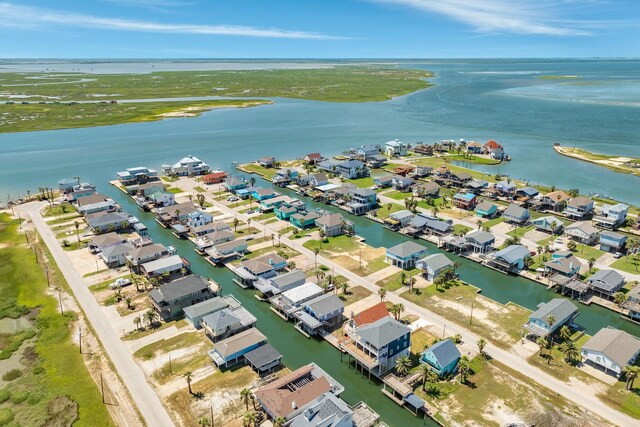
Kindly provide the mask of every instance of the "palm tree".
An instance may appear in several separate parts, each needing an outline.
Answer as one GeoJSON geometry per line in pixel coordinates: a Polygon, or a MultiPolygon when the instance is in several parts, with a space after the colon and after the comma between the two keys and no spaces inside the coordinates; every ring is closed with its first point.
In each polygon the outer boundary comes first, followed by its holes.
{"type": "Polygon", "coordinates": [[[317,266],[317,255],[318,255],[320,251],[319,248],[314,248],[313,252],[314,254],[314,262],[316,268],[317,266]]]}
{"type": "Polygon", "coordinates": [[[461,379],[460,377],[462,383],[467,383],[470,367],[470,362],[469,357],[465,355],[460,358],[460,359],[458,363],[458,367],[460,374],[461,379]]]}
{"type": "Polygon", "coordinates": [[[537,261],[540,261],[542,252],[543,252],[544,248],[542,246],[538,245],[536,249],[537,249],[537,254],[538,252],[539,260],[537,261]]]}
{"type": "Polygon", "coordinates": [[[536,340],[536,344],[540,347],[540,351],[539,354],[541,358],[543,355],[543,351],[547,346],[548,343],[544,338],[540,337],[536,340]]]}
{"type": "Polygon", "coordinates": [[[189,394],[193,394],[191,386],[192,379],[192,375],[191,371],[188,371],[183,374],[183,376],[188,384],[188,388],[189,394]]]}
{"type": "Polygon", "coordinates": [[[617,304],[615,305],[621,306],[627,299],[627,295],[622,292],[616,292],[614,295],[614,302],[617,304]]]}
{"type": "Polygon", "coordinates": [[[138,315],[139,316],[134,317],[133,322],[137,329],[139,330],[141,327],[142,322],[142,318],[138,315]]]}
{"type": "Polygon", "coordinates": [[[204,416],[203,416],[199,418],[197,422],[199,426],[204,427],[212,426],[211,425],[211,421],[208,417],[204,416]]]}
{"type": "Polygon", "coordinates": [[[74,221],[74,226],[76,230],[76,234],[78,242],[79,243],[80,243],[79,232],[80,223],[78,221],[74,221]]]}
{"type": "Polygon", "coordinates": [[[432,210],[432,214],[434,218],[437,218],[439,212],[439,208],[436,206],[434,206],[432,210]]]}
{"type": "Polygon", "coordinates": [[[432,376],[434,374],[429,365],[425,364],[420,364],[419,369],[419,371],[421,379],[423,385],[422,386],[423,391],[426,391],[426,386],[428,382],[431,382],[432,376]]]}
{"type": "Polygon", "coordinates": [[[400,303],[399,303],[395,305],[396,307],[396,320],[399,321],[402,313],[403,312],[405,311],[405,307],[404,304],[400,303]]]}
{"type": "Polygon", "coordinates": [[[343,295],[346,295],[349,288],[349,286],[348,282],[344,281],[341,285],[343,295]]]}
{"type": "Polygon", "coordinates": [[[146,320],[149,326],[150,327],[154,325],[158,315],[156,311],[152,309],[148,309],[144,314],[144,317],[146,320]]]}
{"type": "Polygon", "coordinates": [[[403,356],[396,359],[395,368],[397,373],[401,376],[405,376],[411,369],[413,365],[411,359],[407,356],[403,356]]]}
{"type": "Polygon", "coordinates": [[[477,345],[480,355],[484,357],[485,355],[484,350],[487,343],[485,339],[484,338],[480,338],[477,342],[477,345]]]}
{"type": "Polygon", "coordinates": [[[255,177],[252,177],[249,179],[250,187],[253,187],[254,186],[256,181],[255,177]]]}
{"type": "Polygon", "coordinates": [[[386,297],[387,291],[386,289],[382,288],[381,287],[378,291],[378,294],[380,298],[380,301],[383,302],[386,297]]]}
{"type": "Polygon", "coordinates": [[[588,261],[589,272],[591,272],[596,261],[597,260],[593,257],[590,257],[588,261]]]}
{"type": "Polygon", "coordinates": [[[634,387],[634,382],[637,377],[639,372],[640,372],[640,368],[636,366],[632,366],[629,365],[625,366],[624,371],[626,379],[626,383],[625,388],[627,390],[632,390],[634,387]]]}
{"type": "Polygon", "coordinates": [[[410,293],[413,293],[413,290],[415,285],[417,281],[416,277],[415,276],[411,276],[409,280],[409,289],[410,293]]]}
{"type": "Polygon", "coordinates": [[[251,233],[251,219],[249,218],[247,219],[248,231],[246,232],[251,233]]]}
{"type": "Polygon", "coordinates": [[[479,218],[476,222],[478,232],[481,228],[482,226],[482,222],[479,218]]]}
{"type": "Polygon", "coordinates": [[[234,219],[232,223],[234,228],[234,233],[237,232],[237,226],[239,225],[239,221],[237,217],[235,218],[234,219]]]}
{"type": "Polygon", "coordinates": [[[405,284],[406,277],[406,273],[404,270],[400,272],[400,284],[403,285],[405,284]]]}
{"type": "Polygon", "coordinates": [[[562,326],[560,329],[558,334],[560,339],[564,342],[568,341],[571,337],[572,334],[570,329],[566,326],[562,326]]]}
{"type": "Polygon", "coordinates": [[[283,427],[287,420],[283,417],[277,417],[274,421],[274,427],[283,427]]]}
{"type": "Polygon", "coordinates": [[[202,194],[198,194],[196,197],[199,205],[200,205],[201,208],[204,207],[205,201],[205,196],[202,194]]]}
{"type": "Polygon", "coordinates": [[[246,388],[244,388],[240,393],[241,402],[245,404],[246,411],[248,411],[249,403],[250,403],[252,394],[250,389],[246,388]]]}
{"type": "Polygon", "coordinates": [[[249,411],[244,414],[243,419],[243,426],[246,427],[252,427],[250,426],[256,425],[258,418],[257,413],[254,411],[249,411]]]}
{"type": "Polygon", "coordinates": [[[580,356],[580,351],[574,341],[568,340],[563,344],[562,349],[566,356],[566,360],[571,364],[575,364],[579,360],[580,356]]]}

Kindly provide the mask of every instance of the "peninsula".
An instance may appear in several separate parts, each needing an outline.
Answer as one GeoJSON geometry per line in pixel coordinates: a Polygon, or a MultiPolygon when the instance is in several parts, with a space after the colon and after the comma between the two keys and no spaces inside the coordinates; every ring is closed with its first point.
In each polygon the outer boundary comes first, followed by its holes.
{"type": "Polygon", "coordinates": [[[616,172],[640,176],[640,159],[625,156],[605,155],[606,154],[593,153],[580,148],[554,145],[554,150],[558,153],[565,156],[588,162],[607,168],[616,172]]]}

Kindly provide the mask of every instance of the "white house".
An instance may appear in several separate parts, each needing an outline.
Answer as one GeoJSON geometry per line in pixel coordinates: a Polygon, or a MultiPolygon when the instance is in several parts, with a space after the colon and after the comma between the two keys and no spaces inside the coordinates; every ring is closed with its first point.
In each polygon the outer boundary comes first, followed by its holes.
{"type": "Polygon", "coordinates": [[[180,176],[203,175],[209,173],[210,169],[209,165],[195,156],[189,155],[176,163],[172,164],[165,163],[161,166],[162,170],[165,175],[175,174],[180,176]]]}
{"type": "Polygon", "coordinates": [[[624,331],[608,327],[600,330],[588,341],[582,346],[581,353],[583,359],[588,363],[602,369],[607,373],[619,376],[623,371],[625,366],[633,364],[640,354],[640,339],[624,331]]]}
{"type": "Polygon", "coordinates": [[[191,227],[198,227],[206,225],[212,223],[213,217],[211,214],[197,210],[195,210],[189,214],[187,220],[187,224],[191,227]]]}
{"type": "Polygon", "coordinates": [[[385,154],[390,157],[403,156],[407,155],[408,145],[396,139],[391,141],[390,141],[385,144],[385,154]]]}

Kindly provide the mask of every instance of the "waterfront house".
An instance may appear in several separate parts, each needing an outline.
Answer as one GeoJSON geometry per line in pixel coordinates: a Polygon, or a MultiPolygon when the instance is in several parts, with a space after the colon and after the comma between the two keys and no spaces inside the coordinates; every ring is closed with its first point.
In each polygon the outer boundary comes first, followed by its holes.
{"type": "Polygon", "coordinates": [[[427,280],[432,281],[442,272],[449,268],[453,268],[454,265],[452,261],[447,258],[447,256],[441,253],[435,253],[437,254],[432,254],[421,259],[416,262],[416,267],[422,271],[422,274],[427,280]]]}
{"type": "Polygon", "coordinates": [[[313,153],[309,153],[303,158],[306,163],[314,165],[320,162],[323,158],[321,154],[317,152],[313,153]]]}
{"type": "Polygon", "coordinates": [[[403,192],[407,192],[411,191],[411,187],[416,182],[412,178],[408,177],[404,177],[399,175],[395,175],[392,180],[392,186],[394,190],[403,192]]]}
{"type": "Polygon", "coordinates": [[[391,141],[386,142],[384,152],[388,157],[406,156],[408,151],[409,145],[402,142],[396,139],[391,141]]]}
{"type": "Polygon", "coordinates": [[[345,330],[350,330],[352,331],[356,328],[365,325],[370,324],[389,316],[389,312],[385,302],[381,301],[356,314],[351,312],[349,320],[345,325],[345,330]]]}
{"type": "MultiPolygon", "coordinates": [[[[449,186],[461,188],[467,185],[468,182],[472,181],[472,177],[469,173],[465,172],[457,172],[446,169],[448,170],[440,177],[441,181],[444,176],[444,183],[449,186]]],[[[438,181],[438,179],[435,180],[438,181]]]]}
{"type": "Polygon", "coordinates": [[[434,182],[420,182],[412,187],[412,191],[414,196],[423,198],[430,197],[435,198],[439,197],[440,185],[434,182]]]}
{"type": "Polygon", "coordinates": [[[273,211],[276,208],[285,204],[289,204],[293,199],[287,195],[280,195],[275,197],[266,199],[261,201],[259,207],[260,211],[265,212],[273,211]]]}
{"type": "Polygon", "coordinates": [[[482,151],[485,154],[494,159],[502,160],[505,156],[503,145],[498,144],[495,140],[491,140],[484,144],[482,151]]]}
{"type": "Polygon", "coordinates": [[[415,236],[425,231],[426,224],[431,220],[419,213],[413,217],[405,229],[406,233],[411,236],[415,236]]]}
{"type": "Polygon", "coordinates": [[[306,276],[303,270],[294,269],[294,270],[280,274],[270,278],[260,278],[253,282],[254,287],[264,294],[265,296],[276,295],[302,285],[306,282],[306,276]]]}
{"type": "Polygon", "coordinates": [[[126,263],[126,257],[128,253],[134,250],[134,247],[129,242],[124,243],[107,247],[102,250],[99,255],[107,267],[112,268],[120,267],[126,263]]]}
{"type": "Polygon", "coordinates": [[[148,235],[148,227],[144,224],[140,222],[133,223],[133,229],[136,234],[138,234],[139,238],[133,240],[134,246],[141,246],[152,243],[152,239],[148,235]]]}
{"type": "Polygon", "coordinates": [[[162,225],[168,226],[176,222],[185,221],[191,213],[197,211],[197,210],[193,203],[191,201],[169,206],[158,208],[156,212],[156,218],[162,225]]]}
{"type": "Polygon", "coordinates": [[[466,144],[466,151],[472,154],[481,154],[482,152],[482,144],[476,141],[471,141],[466,144]]]}
{"type": "Polygon", "coordinates": [[[231,307],[227,307],[204,316],[201,320],[201,326],[205,333],[213,342],[217,342],[235,335],[255,326],[257,319],[250,312],[240,305],[231,307]]]}
{"type": "Polygon", "coordinates": [[[625,366],[633,366],[640,355],[640,339],[624,331],[609,327],[601,329],[582,346],[581,353],[582,358],[585,362],[599,369],[603,369],[605,373],[619,376],[623,373],[625,366]]]}
{"type": "Polygon", "coordinates": [[[622,289],[626,282],[625,277],[615,270],[607,269],[598,270],[598,271],[586,279],[586,281],[593,293],[595,293],[604,298],[612,298],[614,294],[622,289]]]}
{"type": "Polygon", "coordinates": [[[475,179],[465,184],[465,188],[467,189],[472,193],[479,195],[485,190],[487,189],[489,184],[488,182],[484,180],[475,179]]]}
{"type": "MultiPolygon", "coordinates": [[[[84,215],[101,212],[105,213],[110,212],[115,212],[119,210],[119,205],[110,199],[106,199],[98,202],[90,203],[85,203],[82,205],[78,204],[78,212],[84,215]]],[[[90,196],[77,200],[80,202],[94,196],[90,196]]]]}
{"type": "Polygon", "coordinates": [[[531,256],[530,252],[527,247],[520,245],[510,245],[503,249],[494,253],[490,254],[487,260],[487,265],[491,267],[507,273],[511,272],[515,273],[525,268],[525,260],[531,256]]]}
{"type": "Polygon", "coordinates": [[[186,220],[186,224],[191,228],[200,227],[205,226],[213,222],[213,216],[209,213],[198,210],[194,210],[188,214],[186,220]]]}
{"type": "Polygon", "coordinates": [[[316,284],[311,282],[307,282],[302,285],[298,286],[276,295],[270,299],[273,309],[280,313],[287,319],[294,317],[295,312],[299,311],[304,303],[324,294],[323,290],[316,284]]]}
{"type": "Polygon", "coordinates": [[[228,177],[230,178],[226,179],[223,185],[226,190],[226,191],[234,193],[238,191],[238,190],[245,189],[247,185],[246,181],[242,179],[234,177],[228,177]]]}
{"type": "Polygon", "coordinates": [[[222,171],[214,171],[216,172],[209,173],[203,176],[202,178],[202,182],[207,185],[219,184],[222,183],[227,176],[226,172],[222,171]]]}
{"type": "Polygon", "coordinates": [[[244,239],[238,239],[223,243],[222,243],[206,249],[205,251],[210,261],[216,264],[226,262],[244,255],[247,251],[247,241],[244,239]]]}
{"type": "Polygon", "coordinates": [[[536,230],[541,231],[547,232],[551,234],[562,234],[564,223],[559,219],[553,216],[546,216],[533,219],[532,222],[536,230]]]}
{"type": "Polygon", "coordinates": [[[86,183],[83,183],[79,185],[75,185],[71,191],[65,195],[64,200],[68,202],[73,202],[85,197],[92,196],[95,192],[95,185],[86,183]]]}
{"type": "Polygon", "coordinates": [[[78,180],[69,178],[65,178],[58,181],[58,188],[59,190],[62,194],[66,194],[72,191],[74,186],[78,184],[78,180]]]}
{"type": "Polygon", "coordinates": [[[309,184],[312,188],[315,188],[329,183],[328,179],[325,173],[316,173],[311,175],[310,179],[309,184]]]}
{"type": "Polygon", "coordinates": [[[424,166],[416,166],[414,170],[412,171],[411,176],[415,178],[423,178],[429,175],[433,172],[433,168],[432,167],[424,166]]]}
{"type": "Polygon", "coordinates": [[[158,191],[149,195],[148,198],[155,207],[158,208],[174,205],[175,203],[175,194],[163,191],[158,191]]]}
{"type": "Polygon", "coordinates": [[[144,263],[140,265],[140,271],[148,277],[156,277],[166,273],[170,274],[178,272],[185,268],[190,267],[187,261],[178,255],[172,255],[144,263]]]}
{"type": "Polygon", "coordinates": [[[340,343],[341,348],[356,359],[357,363],[361,365],[376,377],[381,377],[390,370],[394,369],[396,360],[400,357],[409,356],[411,346],[410,335],[411,329],[389,316],[386,316],[377,321],[357,327],[352,330],[348,330],[348,338],[340,343]]]}
{"type": "Polygon", "coordinates": [[[549,276],[556,274],[566,277],[574,277],[579,274],[582,264],[571,252],[565,251],[553,253],[550,260],[544,263],[544,270],[546,275],[549,276]]]}
{"type": "Polygon", "coordinates": [[[300,229],[304,229],[311,228],[315,226],[315,222],[319,217],[318,213],[312,212],[306,213],[297,213],[290,216],[289,220],[291,224],[300,229]]]}
{"type": "Polygon", "coordinates": [[[286,186],[288,184],[297,179],[299,175],[297,170],[289,168],[281,168],[283,169],[278,169],[272,179],[273,183],[282,187],[286,186]]]}
{"type": "Polygon", "coordinates": [[[374,183],[377,189],[378,188],[387,188],[391,186],[393,181],[393,175],[385,175],[383,176],[374,178],[374,183]]]}
{"type": "Polygon", "coordinates": [[[516,185],[512,182],[508,180],[504,180],[499,182],[495,185],[495,187],[499,192],[502,196],[511,197],[514,195],[516,189],[516,185]]]}
{"type": "Polygon", "coordinates": [[[158,173],[156,170],[145,167],[136,167],[132,168],[128,168],[124,171],[117,172],[116,176],[118,180],[121,184],[125,186],[138,185],[146,183],[158,179],[158,173]]]}
{"type": "Polygon", "coordinates": [[[565,227],[565,233],[569,236],[574,240],[588,245],[592,245],[596,243],[598,239],[599,233],[598,229],[597,229],[587,221],[581,222],[576,222],[565,227]]]}
{"type": "Polygon", "coordinates": [[[122,244],[127,242],[127,240],[119,234],[115,232],[111,232],[103,234],[94,236],[88,243],[88,247],[92,253],[98,253],[107,248],[113,246],[122,244]]]}
{"type": "Polygon", "coordinates": [[[202,327],[201,322],[204,317],[210,314],[220,311],[229,307],[236,307],[241,305],[239,301],[232,295],[227,295],[222,297],[218,296],[212,298],[190,306],[183,309],[185,318],[194,328],[199,329],[202,327]]]}
{"type": "Polygon", "coordinates": [[[357,425],[354,421],[354,413],[347,403],[332,393],[324,393],[309,403],[303,412],[294,417],[288,425],[290,427],[351,427],[357,425]]]}
{"type": "Polygon", "coordinates": [[[617,232],[604,230],[599,233],[600,250],[607,252],[621,252],[624,248],[626,244],[627,236],[617,232]]]}
{"type": "Polygon", "coordinates": [[[586,197],[582,196],[578,196],[569,200],[563,213],[566,216],[572,219],[577,220],[582,220],[586,218],[591,215],[594,209],[594,201],[586,197]]]}
{"type": "Polygon", "coordinates": [[[400,176],[409,176],[414,171],[416,167],[412,165],[408,164],[399,164],[393,169],[393,173],[400,176]]]}
{"type": "Polygon", "coordinates": [[[497,211],[497,206],[489,201],[482,201],[476,206],[475,211],[476,216],[488,219],[492,218],[496,215],[497,211]]]}
{"type": "Polygon", "coordinates": [[[411,211],[407,210],[401,210],[390,214],[384,221],[385,226],[393,230],[399,229],[408,225],[415,215],[411,211]]]}
{"type": "Polygon", "coordinates": [[[636,320],[640,320],[640,284],[637,284],[626,294],[627,298],[622,304],[621,307],[627,310],[627,313],[630,318],[636,320]]]}
{"type": "Polygon", "coordinates": [[[251,195],[256,201],[260,202],[264,200],[276,197],[276,193],[273,189],[269,188],[265,188],[255,187],[251,193],[251,195]]]}
{"type": "Polygon", "coordinates": [[[204,175],[209,173],[210,169],[209,165],[195,156],[189,155],[181,159],[177,162],[173,164],[164,163],[161,167],[163,174],[168,175],[187,176],[204,175]]]}
{"type": "Polygon", "coordinates": [[[439,236],[443,236],[450,233],[453,229],[453,227],[450,223],[441,220],[429,218],[424,226],[424,232],[432,235],[439,236]]]}
{"type": "Polygon", "coordinates": [[[595,226],[613,230],[625,224],[629,208],[627,205],[620,203],[614,205],[604,204],[600,210],[599,214],[595,215],[593,220],[595,226]]]}
{"type": "Polygon", "coordinates": [[[441,377],[446,377],[455,373],[461,356],[461,354],[454,342],[450,339],[444,339],[432,345],[423,351],[420,357],[420,363],[428,365],[431,369],[441,377]]]}
{"type": "Polygon", "coordinates": [[[128,187],[128,190],[132,190],[129,192],[132,194],[136,194],[145,198],[147,198],[152,194],[158,192],[162,192],[166,189],[163,183],[159,181],[153,181],[155,182],[150,182],[143,184],[135,186],[128,187]]]}
{"type": "Polygon", "coordinates": [[[454,195],[453,200],[455,207],[466,210],[473,210],[477,203],[477,196],[472,193],[459,192],[454,195]]]}
{"type": "Polygon", "coordinates": [[[568,194],[562,191],[554,191],[542,196],[539,201],[541,208],[551,210],[555,212],[559,212],[563,211],[570,197],[568,194]]]}
{"type": "Polygon", "coordinates": [[[324,233],[325,237],[334,237],[343,234],[344,230],[344,220],[341,214],[337,213],[330,213],[321,216],[315,220],[315,225],[319,227],[324,233]]]}
{"type": "Polygon", "coordinates": [[[331,160],[323,160],[317,164],[317,168],[328,173],[332,176],[336,174],[337,166],[338,162],[331,160]]]}
{"type": "Polygon", "coordinates": [[[495,236],[489,232],[481,230],[473,231],[468,233],[464,236],[465,248],[469,248],[475,253],[487,253],[493,250],[493,246],[495,243],[495,236]]]}
{"type": "Polygon", "coordinates": [[[92,231],[96,234],[100,234],[109,231],[127,230],[130,226],[130,220],[131,218],[128,214],[120,212],[98,212],[86,215],[86,220],[92,231]]]}
{"type": "Polygon", "coordinates": [[[415,267],[416,261],[423,257],[427,254],[427,248],[413,241],[407,241],[387,249],[386,252],[386,262],[390,264],[406,270],[409,270],[415,267]]]}
{"type": "Polygon", "coordinates": [[[132,268],[136,271],[138,271],[139,266],[143,264],[169,255],[170,253],[168,248],[161,244],[150,244],[135,248],[127,253],[126,257],[127,261],[131,263],[132,268]]]}
{"type": "Polygon", "coordinates": [[[254,258],[244,261],[234,270],[237,276],[236,280],[242,285],[251,287],[256,280],[261,279],[267,279],[276,276],[277,272],[284,270],[288,265],[286,260],[275,252],[270,252],[254,258]]]}
{"type": "Polygon", "coordinates": [[[515,194],[521,201],[526,201],[534,198],[538,196],[540,192],[536,189],[532,187],[526,187],[522,188],[516,189],[515,194]]]}
{"type": "Polygon", "coordinates": [[[421,143],[417,143],[413,150],[416,154],[427,156],[432,156],[434,151],[434,147],[428,144],[421,143]]]}
{"type": "Polygon", "coordinates": [[[218,291],[217,287],[213,290],[213,283],[197,275],[189,275],[161,285],[150,292],[149,298],[152,308],[156,310],[162,319],[166,321],[182,315],[184,308],[209,299],[215,297],[218,291]]]}
{"type": "Polygon", "coordinates": [[[292,215],[298,213],[298,210],[294,207],[284,204],[274,209],[274,213],[275,213],[277,218],[281,220],[289,220],[292,215]]]}
{"type": "Polygon", "coordinates": [[[347,204],[350,212],[355,215],[361,215],[371,210],[377,206],[377,195],[375,191],[370,189],[364,188],[355,188],[350,191],[351,202],[347,204]]]}
{"type": "Polygon", "coordinates": [[[371,168],[380,168],[384,166],[387,162],[387,158],[385,155],[379,154],[375,154],[375,155],[368,157],[366,160],[367,165],[371,168]]]}
{"type": "Polygon", "coordinates": [[[254,327],[215,343],[213,348],[207,353],[218,368],[227,368],[243,360],[245,355],[254,350],[266,344],[267,340],[266,336],[260,332],[257,328],[254,327]]]}
{"type": "Polygon", "coordinates": [[[525,224],[529,221],[530,214],[529,210],[515,204],[511,203],[505,210],[502,215],[502,216],[506,222],[521,225],[525,224]]]}
{"type": "Polygon", "coordinates": [[[257,372],[260,375],[266,372],[272,371],[272,370],[280,365],[283,356],[268,343],[267,343],[245,354],[245,363],[251,366],[253,370],[257,372]]]}
{"type": "Polygon", "coordinates": [[[297,323],[296,327],[309,335],[315,335],[319,333],[321,329],[326,328],[330,330],[339,323],[341,322],[344,310],[344,304],[338,296],[332,293],[328,293],[317,297],[302,304],[302,309],[295,313],[297,319],[297,323]]]}
{"type": "Polygon", "coordinates": [[[355,153],[360,159],[365,161],[374,156],[380,154],[380,147],[377,145],[363,145],[355,150],[355,153]]]}
{"type": "Polygon", "coordinates": [[[544,303],[539,304],[537,310],[529,316],[529,321],[523,326],[528,330],[531,335],[545,338],[565,325],[571,325],[576,317],[579,313],[577,308],[572,302],[567,299],[560,298],[556,298],[544,303]],[[555,320],[551,325],[549,321],[551,319],[555,320]]]}
{"type": "Polygon", "coordinates": [[[217,222],[212,222],[202,225],[190,228],[190,234],[195,237],[207,235],[211,240],[215,242],[214,244],[223,243],[221,242],[232,240],[235,236],[231,231],[229,225],[221,221],[215,221],[217,222]],[[211,236],[211,234],[218,233],[222,233],[226,231],[226,234],[220,234],[216,236],[211,236]]]}
{"type": "Polygon", "coordinates": [[[276,162],[276,158],[272,156],[264,156],[266,157],[262,157],[257,160],[258,165],[259,165],[265,168],[272,168],[276,162]]]}
{"type": "MultiPolygon", "coordinates": [[[[338,396],[344,391],[344,387],[314,363],[310,363],[276,380],[264,385],[253,393],[258,403],[264,410],[268,417],[272,420],[283,418],[287,420],[287,424],[301,414],[323,394],[328,393],[338,396]]],[[[316,425],[305,422],[296,426],[305,426],[316,425]]],[[[322,426],[333,426],[333,424],[318,424],[322,426]]]]}
{"type": "Polygon", "coordinates": [[[336,174],[343,178],[348,179],[354,179],[368,176],[369,171],[366,165],[362,162],[358,160],[349,160],[344,162],[338,163],[335,166],[335,170],[336,174]]]}

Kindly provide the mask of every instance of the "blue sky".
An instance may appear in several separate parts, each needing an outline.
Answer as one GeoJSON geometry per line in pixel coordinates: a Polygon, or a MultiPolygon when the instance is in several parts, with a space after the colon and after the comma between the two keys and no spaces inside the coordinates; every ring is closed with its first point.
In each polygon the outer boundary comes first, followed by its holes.
{"type": "Polygon", "coordinates": [[[534,57],[639,57],[640,53],[637,31],[640,23],[640,0],[223,0],[108,0],[0,1],[0,57],[8,58],[367,58],[534,57]]]}

